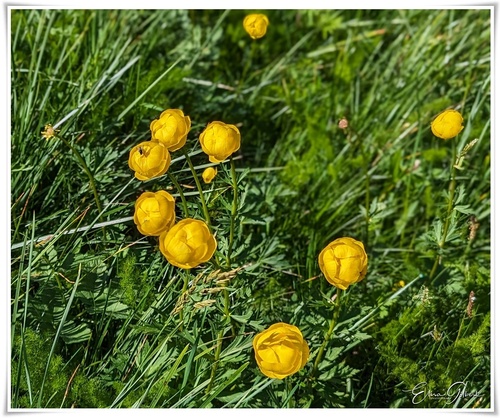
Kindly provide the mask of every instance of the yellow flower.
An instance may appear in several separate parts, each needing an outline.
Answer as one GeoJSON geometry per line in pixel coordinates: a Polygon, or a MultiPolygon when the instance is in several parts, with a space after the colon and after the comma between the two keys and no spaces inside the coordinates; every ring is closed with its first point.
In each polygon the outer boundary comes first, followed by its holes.
{"type": "Polygon", "coordinates": [[[461,114],[457,111],[452,109],[448,109],[438,114],[431,124],[431,129],[433,134],[438,137],[446,140],[452,138],[456,136],[462,131],[464,127],[462,125],[463,119],[461,114]]]}
{"type": "Polygon", "coordinates": [[[209,157],[209,160],[214,163],[220,163],[240,148],[240,142],[241,138],[239,130],[236,126],[217,121],[214,121],[209,124],[201,134],[199,138],[202,149],[209,157]]]}
{"type": "Polygon", "coordinates": [[[41,135],[47,140],[51,139],[51,138],[55,137],[60,130],[54,129],[51,124],[46,124],[44,127],[44,131],[41,132],[41,135]]]}
{"type": "Polygon", "coordinates": [[[403,288],[405,285],[405,281],[403,280],[399,280],[401,281],[396,282],[393,286],[392,290],[394,291],[400,288],[403,288]]]}
{"type": "Polygon", "coordinates": [[[269,21],[266,15],[262,14],[251,14],[244,17],[243,24],[245,31],[249,34],[252,39],[257,39],[261,38],[266,34],[267,28],[269,24],[269,21]]]}
{"type": "Polygon", "coordinates": [[[165,146],[160,143],[151,141],[145,141],[131,149],[128,162],[129,166],[135,173],[135,177],[140,180],[147,180],[165,174],[169,167],[171,160],[170,154],[165,146]]]}
{"type": "Polygon", "coordinates": [[[359,282],[365,277],[367,270],[367,255],[365,251],[364,246],[361,242],[349,237],[345,237],[336,239],[325,247],[319,255],[319,264],[320,268],[328,282],[340,289],[345,290],[352,284],[359,282]]]}
{"type": "Polygon", "coordinates": [[[175,198],[163,189],[155,193],[151,192],[144,192],[136,201],[135,205],[134,222],[141,234],[149,236],[158,236],[164,231],[168,230],[175,222],[175,198]]]}
{"type": "Polygon", "coordinates": [[[217,174],[217,169],[213,167],[207,167],[202,174],[203,181],[208,184],[209,183],[214,179],[217,174]]]}
{"type": "Polygon", "coordinates": [[[210,260],[214,253],[216,248],[216,241],[205,222],[198,220],[188,218],[181,221],[168,230],[162,233],[159,238],[160,244],[160,251],[172,265],[185,269],[190,269],[210,260]]]}
{"type": "Polygon", "coordinates": [[[273,378],[282,379],[295,373],[304,367],[309,357],[309,348],[307,343],[303,338],[301,331],[295,326],[284,323],[277,323],[256,335],[253,340],[253,347],[257,364],[262,373],[268,377],[273,378]]]}
{"type": "Polygon", "coordinates": [[[178,109],[168,109],[161,113],[160,118],[152,121],[150,125],[150,128],[152,136],[152,141],[160,142],[171,152],[175,151],[181,148],[185,145],[187,136],[191,126],[191,122],[189,116],[184,116],[184,113],[178,109]]]}

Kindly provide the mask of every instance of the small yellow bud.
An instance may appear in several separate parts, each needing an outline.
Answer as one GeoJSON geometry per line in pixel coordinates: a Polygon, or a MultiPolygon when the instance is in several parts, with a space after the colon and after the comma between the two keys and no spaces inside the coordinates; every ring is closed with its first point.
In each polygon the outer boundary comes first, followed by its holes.
{"type": "Polygon", "coordinates": [[[261,38],[266,34],[267,28],[269,24],[269,21],[266,15],[262,14],[251,14],[247,15],[243,21],[243,25],[245,30],[250,36],[253,39],[257,39],[261,38]]]}
{"type": "Polygon", "coordinates": [[[207,167],[202,174],[203,181],[207,184],[211,183],[217,174],[217,169],[213,167],[207,167]]]}

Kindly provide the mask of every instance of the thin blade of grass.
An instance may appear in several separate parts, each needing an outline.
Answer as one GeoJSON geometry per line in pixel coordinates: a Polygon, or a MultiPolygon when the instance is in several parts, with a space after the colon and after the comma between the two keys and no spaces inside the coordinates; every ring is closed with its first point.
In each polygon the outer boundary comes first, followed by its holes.
{"type": "Polygon", "coordinates": [[[60,323],[57,330],[50,350],[45,369],[40,389],[37,403],[37,407],[40,408],[43,406],[41,404],[42,400],[43,392],[46,379],[50,363],[51,360],[62,329],[66,320],[74,298],[77,289],[80,282],[81,276],[81,265],[79,263],[78,274],[69,299],[64,312],[60,323]]]}
{"type": "Polygon", "coordinates": [[[132,108],[136,106],[139,101],[160,81],[174,68],[178,65],[177,64],[183,60],[183,57],[182,57],[178,59],[154,81],[145,90],[123,111],[120,114],[117,118],[118,121],[122,119],[132,108]]]}

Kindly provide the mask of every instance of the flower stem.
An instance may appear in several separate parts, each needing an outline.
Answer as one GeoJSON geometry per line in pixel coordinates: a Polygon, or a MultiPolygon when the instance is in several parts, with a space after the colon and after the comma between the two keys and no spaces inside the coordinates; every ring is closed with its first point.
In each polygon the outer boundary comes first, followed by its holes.
{"type": "Polygon", "coordinates": [[[286,379],[285,377],[286,387],[287,397],[289,397],[287,407],[289,408],[293,408],[294,406],[293,398],[294,397],[290,396],[292,391],[292,383],[289,376],[286,379]]]}
{"type": "Polygon", "coordinates": [[[169,173],[167,173],[170,179],[176,188],[180,195],[183,207],[184,217],[187,218],[189,217],[189,213],[186,200],[182,189],[180,185],[173,175],[169,173]]]}
{"type": "Polygon", "coordinates": [[[232,318],[231,319],[230,306],[229,293],[227,289],[225,288],[223,292],[224,296],[224,313],[227,320],[231,325],[231,333],[232,337],[236,337],[236,331],[234,322],[232,318]]]}
{"type": "MultiPolygon", "coordinates": [[[[184,299],[184,295],[187,290],[189,279],[188,273],[186,272],[184,272],[183,276],[184,282],[182,290],[180,297],[184,299]]],[[[181,322],[180,329],[182,332],[183,328],[183,307],[182,307],[179,313],[181,322]]]]}
{"type": "Polygon", "coordinates": [[[236,171],[234,159],[230,155],[231,172],[233,192],[233,199],[231,216],[230,223],[230,234],[228,246],[227,260],[227,267],[230,268],[231,264],[231,256],[234,237],[235,219],[237,211],[238,199],[238,189],[236,171]]]}
{"type": "MultiPolygon", "coordinates": [[[[444,248],[448,231],[450,224],[451,214],[453,207],[454,198],[456,187],[456,170],[455,166],[456,154],[456,146],[454,141],[453,150],[453,154],[451,162],[451,180],[449,186],[449,192],[448,203],[445,221],[441,240],[438,244],[440,251],[444,248]]],[[[440,258],[439,253],[436,257],[434,264],[431,271],[429,275],[429,279],[432,279],[436,273],[440,258]]]]}
{"type": "Polygon", "coordinates": [[[211,225],[210,218],[208,210],[203,192],[198,176],[191,160],[187,151],[183,148],[182,147],[182,151],[187,161],[194,178],[198,191],[200,195],[200,198],[203,208],[205,219],[209,227],[211,228],[211,225]]]}
{"type": "Polygon", "coordinates": [[[85,161],[78,151],[73,146],[71,143],[61,136],[58,136],[65,145],[70,148],[73,153],[76,157],[89,179],[90,186],[92,190],[98,211],[99,211],[99,217],[102,218],[102,207],[98,197],[97,190],[95,185],[94,178],[87,165],[85,161]]]}
{"type": "Polygon", "coordinates": [[[313,368],[311,375],[315,373],[319,364],[322,359],[323,354],[327,344],[330,339],[338,319],[340,311],[340,301],[342,290],[338,287],[337,290],[335,302],[336,304],[333,311],[333,316],[330,322],[330,327],[325,335],[324,340],[317,355],[316,359],[314,363],[313,368]]]}
{"type": "MultiPolygon", "coordinates": [[[[222,340],[224,335],[224,331],[222,330],[218,332],[217,340],[217,344],[214,361],[212,368],[209,384],[206,391],[207,395],[210,392],[217,368],[221,350],[222,346],[222,340]]],[[[223,292],[224,294],[224,314],[227,320],[231,325],[232,336],[234,337],[236,335],[234,325],[231,320],[229,303],[230,305],[229,296],[229,292],[225,288],[223,292]]]]}
{"type": "Polygon", "coordinates": [[[215,375],[217,369],[221,351],[222,345],[223,332],[222,330],[218,332],[217,340],[217,344],[214,361],[211,372],[210,381],[207,387],[206,391],[207,395],[210,392],[215,375]]]}
{"type": "Polygon", "coordinates": [[[366,160],[365,163],[365,210],[366,214],[365,225],[365,245],[368,249],[369,243],[369,235],[370,213],[370,178],[368,166],[368,160],[366,160]]]}

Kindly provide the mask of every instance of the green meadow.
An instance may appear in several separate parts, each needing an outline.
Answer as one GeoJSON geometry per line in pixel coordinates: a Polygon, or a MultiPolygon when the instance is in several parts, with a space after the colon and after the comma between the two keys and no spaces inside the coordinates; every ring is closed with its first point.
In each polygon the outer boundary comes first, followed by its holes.
{"type": "Polygon", "coordinates": [[[11,144],[11,239],[10,408],[491,408],[490,263],[491,10],[23,10],[10,10],[11,144]],[[217,245],[213,258],[189,270],[172,265],[159,249],[159,237],[142,235],[134,222],[134,205],[141,193],[165,190],[176,198],[176,224],[186,217],[210,222],[217,245]],[[168,173],[143,181],[136,179],[128,164],[131,149],[151,138],[150,123],[166,109],[181,109],[192,124],[184,148],[172,152],[168,173]],[[297,326],[310,350],[304,366],[283,379],[266,377],[255,358],[254,337],[278,322],[297,326]],[[326,280],[317,257],[331,241],[350,236],[364,245],[368,261],[365,278],[341,291],[326,280]],[[215,166],[201,148],[199,136],[213,120],[237,126],[242,144],[228,159],[215,166]],[[456,109],[463,117],[463,130],[452,139],[442,140],[431,133],[431,122],[444,109],[456,109]],[[270,21],[265,36],[253,40],[241,24],[248,13],[264,13],[270,21]],[[217,175],[209,184],[201,180],[204,169],[217,166],[217,175]]]}

